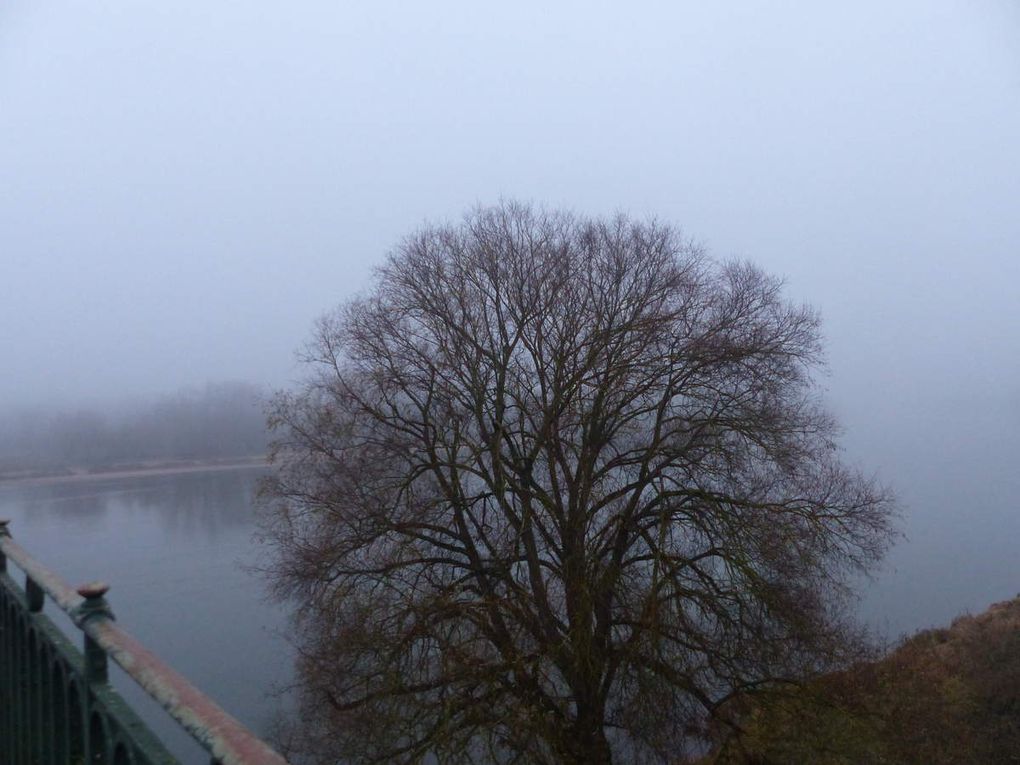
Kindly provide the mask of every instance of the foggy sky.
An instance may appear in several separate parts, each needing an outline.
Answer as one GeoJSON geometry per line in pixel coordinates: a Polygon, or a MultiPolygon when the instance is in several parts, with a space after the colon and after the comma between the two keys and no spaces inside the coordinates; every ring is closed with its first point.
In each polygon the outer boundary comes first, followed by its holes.
{"type": "MultiPolygon", "coordinates": [[[[718,257],[746,257],[787,278],[789,296],[817,305],[824,318],[830,358],[829,398],[845,424],[848,455],[899,487],[910,513],[909,534],[925,534],[917,508],[940,502],[937,517],[958,535],[939,555],[962,558],[1020,530],[1017,468],[1020,422],[1020,4],[1012,0],[861,2],[600,3],[68,2],[6,1],[0,7],[0,400],[4,406],[115,400],[231,378],[280,387],[301,374],[293,360],[315,317],[361,289],[389,247],[425,220],[457,219],[467,207],[508,197],[596,214],[621,211],[675,222],[718,257]],[[973,536],[974,519],[999,525],[996,536],[973,536]]],[[[961,574],[999,580],[1006,595],[1020,590],[1020,568],[961,574]]]]}

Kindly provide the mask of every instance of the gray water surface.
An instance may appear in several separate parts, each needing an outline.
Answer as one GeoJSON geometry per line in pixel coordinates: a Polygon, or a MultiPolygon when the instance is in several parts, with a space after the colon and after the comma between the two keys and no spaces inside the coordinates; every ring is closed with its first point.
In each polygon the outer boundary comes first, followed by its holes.
{"type": "MultiPolygon", "coordinates": [[[[268,598],[265,580],[253,570],[263,553],[255,539],[254,493],[262,468],[124,478],[95,478],[48,484],[0,486],[0,517],[10,518],[12,535],[34,556],[73,585],[100,579],[112,584],[108,598],[121,625],[259,735],[268,736],[274,716],[287,708],[286,697],[273,693],[292,678],[293,652],[285,638],[288,622],[287,607],[268,598]]],[[[1020,492],[1016,476],[1004,467],[1014,451],[1003,449],[984,462],[985,472],[974,469],[960,478],[933,460],[918,460],[926,474],[913,476],[905,466],[900,471],[907,537],[894,547],[876,580],[861,583],[862,617],[888,638],[930,626],[945,624],[963,611],[981,612],[991,602],[1013,596],[1020,587],[1020,558],[1015,553],[1020,524],[1013,500],[1020,492]]],[[[185,763],[209,761],[127,678],[114,675],[115,684],[185,763]]]]}
{"type": "MultiPolygon", "coordinates": [[[[140,477],[81,480],[47,484],[0,486],[0,517],[9,517],[11,534],[29,553],[72,585],[100,579],[112,585],[107,597],[120,625],[256,733],[267,736],[275,714],[286,704],[273,690],[286,685],[292,674],[293,655],[286,639],[287,609],[269,598],[263,578],[250,567],[257,564],[261,551],[255,540],[254,490],[264,470],[249,468],[140,477]]],[[[184,762],[209,762],[123,674],[114,674],[114,683],[184,762]]],[[[47,604],[47,613],[54,617],[55,606],[47,604]]],[[[80,633],[72,637],[80,646],[80,633]]]]}

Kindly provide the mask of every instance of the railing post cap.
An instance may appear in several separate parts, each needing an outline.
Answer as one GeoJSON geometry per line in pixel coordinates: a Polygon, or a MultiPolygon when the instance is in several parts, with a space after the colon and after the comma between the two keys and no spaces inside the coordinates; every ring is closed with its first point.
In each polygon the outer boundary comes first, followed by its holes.
{"type": "Polygon", "coordinates": [[[102,598],[110,589],[107,583],[99,581],[85,583],[77,588],[77,593],[88,600],[102,598]]]}

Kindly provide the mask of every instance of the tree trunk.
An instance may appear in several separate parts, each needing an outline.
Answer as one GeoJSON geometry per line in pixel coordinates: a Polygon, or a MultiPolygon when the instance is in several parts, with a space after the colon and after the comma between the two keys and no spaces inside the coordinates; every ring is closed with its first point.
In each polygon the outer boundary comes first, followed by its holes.
{"type": "Polygon", "coordinates": [[[590,715],[583,715],[573,726],[568,739],[564,741],[563,762],[573,765],[612,765],[612,754],[600,720],[597,724],[590,715]]]}

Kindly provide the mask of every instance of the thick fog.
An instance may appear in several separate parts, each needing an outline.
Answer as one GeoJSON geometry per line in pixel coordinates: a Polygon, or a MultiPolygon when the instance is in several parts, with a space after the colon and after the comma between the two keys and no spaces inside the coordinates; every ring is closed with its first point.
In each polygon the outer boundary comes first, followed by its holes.
{"type": "Polygon", "coordinates": [[[832,3],[489,3],[39,2],[12,0],[0,6],[0,397],[3,407],[73,407],[149,397],[225,379],[278,388],[301,374],[293,358],[316,316],[367,285],[372,267],[397,240],[425,220],[455,219],[469,206],[509,197],[596,214],[620,211],[676,222],[718,257],[745,257],[786,278],[790,297],[815,304],[824,316],[830,363],[827,395],[846,426],[847,457],[899,490],[907,536],[869,600],[893,628],[978,607],[1020,591],[1020,564],[1012,549],[1020,533],[1020,4],[1013,0],[832,3]]]}

